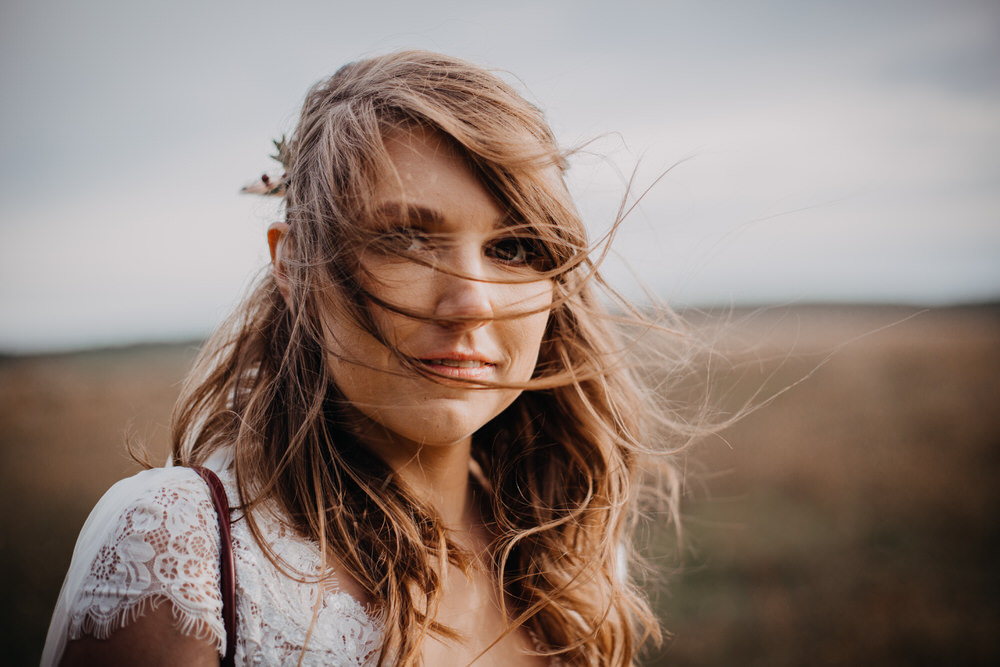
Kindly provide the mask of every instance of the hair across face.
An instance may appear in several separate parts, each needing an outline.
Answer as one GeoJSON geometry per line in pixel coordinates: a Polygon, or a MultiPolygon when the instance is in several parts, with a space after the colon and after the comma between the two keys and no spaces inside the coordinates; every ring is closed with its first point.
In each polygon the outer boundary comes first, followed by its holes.
{"type": "MultiPolygon", "coordinates": [[[[515,386],[568,371],[552,343],[559,343],[588,310],[585,304],[589,269],[586,235],[561,178],[565,161],[539,111],[489,71],[444,56],[423,52],[406,52],[349,65],[309,91],[298,128],[290,143],[290,184],[286,193],[292,308],[300,318],[301,331],[325,347],[330,357],[361,370],[367,363],[331,336],[331,324],[373,337],[398,364],[442,374],[396,343],[395,325],[386,327],[387,311],[444,325],[438,330],[456,329],[464,318],[512,330],[542,320],[528,316],[552,309],[546,341],[541,347],[539,373],[511,373],[501,366],[465,379],[515,386]],[[435,273],[427,285],[447,283],[447,275],[467,278],[466,292],[491,292],[499,307],[489,306],[489,314],[450,312],[411,297],[384,299],[385,277],[372,274],[374,256],[399,259],[392,271],[401,276],[402,265],[414,271],[419,263],[435,273]],[[443,263],[442,250],[473,235],[462,207],[490,217],[478,230],[484,257],[490,258],[489,271],[479,276],[480,266],[468,271],[452,252],[443,263]],[[438,208],[454,209],[442,227],[413,198],[430,189],[432,178],[447,175],[468,189],[463,193],[438,187],[438,208]],[[538,290],[522,284],[535,279],[552,281],[545,301],[530,298],[538,290]],[[434,253],[424,252],[411,236],[418,231],[438,248],[434,253]],[[336,317],[325,315],[333,303],[336,317]]],[[[378,406],[373,396],[346,397],[370,417],[378,406]]],[[[380,262],[382,270],[394,263],[380,262]]]]}
{"type": "Polygon", "coordinates": [[[372,237],[360,255],[361,288],[377,302],[368,308],[377,330],[369,332],[351,317],[343,317],[334,303],[320,314],[333,381],[349,403],[367,418],[367,442],[376,443],[383,459],[411,458],[417,445],[453,445],[466,440],[511,404],[532,376],[547,323],[554,283],[535,267],[533,242],[522,238],[504,208],[484,186],[470,164],[440,132],[419,126],[395,130],[385,137],[385,148],[394,171],[375,184],[371,206],[373,217],[362,222],[372,237]]]}

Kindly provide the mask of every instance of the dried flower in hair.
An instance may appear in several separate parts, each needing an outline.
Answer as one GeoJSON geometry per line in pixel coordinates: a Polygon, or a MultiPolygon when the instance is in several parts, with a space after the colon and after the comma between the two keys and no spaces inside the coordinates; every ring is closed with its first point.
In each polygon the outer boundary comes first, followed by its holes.
{"type": "Polygon", "coordinates": [[[267,174],[262,174],[260,178],[240,188],[242,193],[270,196],[284,196],[289,180],[288,174],[291,156],[290,144],[283,134],[280,140],[273,140],[277,153],[269,156],[280,163],[284,169],[280,178],[275,179],[267,174]]]}

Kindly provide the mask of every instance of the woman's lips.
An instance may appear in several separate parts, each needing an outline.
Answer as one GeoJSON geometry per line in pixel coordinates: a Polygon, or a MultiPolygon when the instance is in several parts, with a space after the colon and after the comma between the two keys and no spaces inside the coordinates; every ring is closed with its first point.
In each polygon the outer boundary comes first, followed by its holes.
{"type": "Polygon", "coordinates": [[[439,375],[456,378],[478,380],[490,379],[495,371],[495,364],[481,359],[459,358],[427,358],[417,360],[429,370],[439,375]]]}

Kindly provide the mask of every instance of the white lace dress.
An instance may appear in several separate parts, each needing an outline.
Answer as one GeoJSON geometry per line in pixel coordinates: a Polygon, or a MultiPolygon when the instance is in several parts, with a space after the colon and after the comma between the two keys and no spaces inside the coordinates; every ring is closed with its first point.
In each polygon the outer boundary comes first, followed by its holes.
{"type": "MultiPolygon", "coordinates": [[[[215,510],[205,482],[188,468],[169,467],[144,471],[111,487],[95,508],[83,528],[51,622],[41,665],[57,665],[68,640],[87,635],[104,638],[165,600],[173,605],[177,627],[184,633],[209,638],[222,656],[226,644],[221,612],[219,536],[215,510]]],[[[380,647],[381,623],[349,595],[329,584],[301,583],[283,574],[266,557],[250,534],[247,523],[234,515],[232,530],[237,602],[237,665],[366,665],[374,663],[380,647]],[[313,630],[306,641],[318,603],[313,630]]],[[[315,544],[295,534],[269,513],[256,515],[261,529],[280,558],[297,571],[318,579],[320,554],[315,544]]],[[[231,499],[236,497],[232,476],[227,469],[217,470],[231,499]]]]}

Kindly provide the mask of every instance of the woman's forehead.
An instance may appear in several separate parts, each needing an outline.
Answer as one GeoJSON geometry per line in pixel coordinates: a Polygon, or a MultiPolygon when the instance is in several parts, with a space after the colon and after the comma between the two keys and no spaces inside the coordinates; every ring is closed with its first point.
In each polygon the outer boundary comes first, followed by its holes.
{"type": "Polygon", "coordinates": [[[393,131],[384,137],[388,164],[372,186],[371,211],[374,217],[402,219],[409,222],[446,227],[462,222],[468,223],[487,224],[491,227],[501,224],[507,217],[506,209],[487,187],[480,173],[450,138],[436,130],[419,126],[411,129],[393,131]]]}

